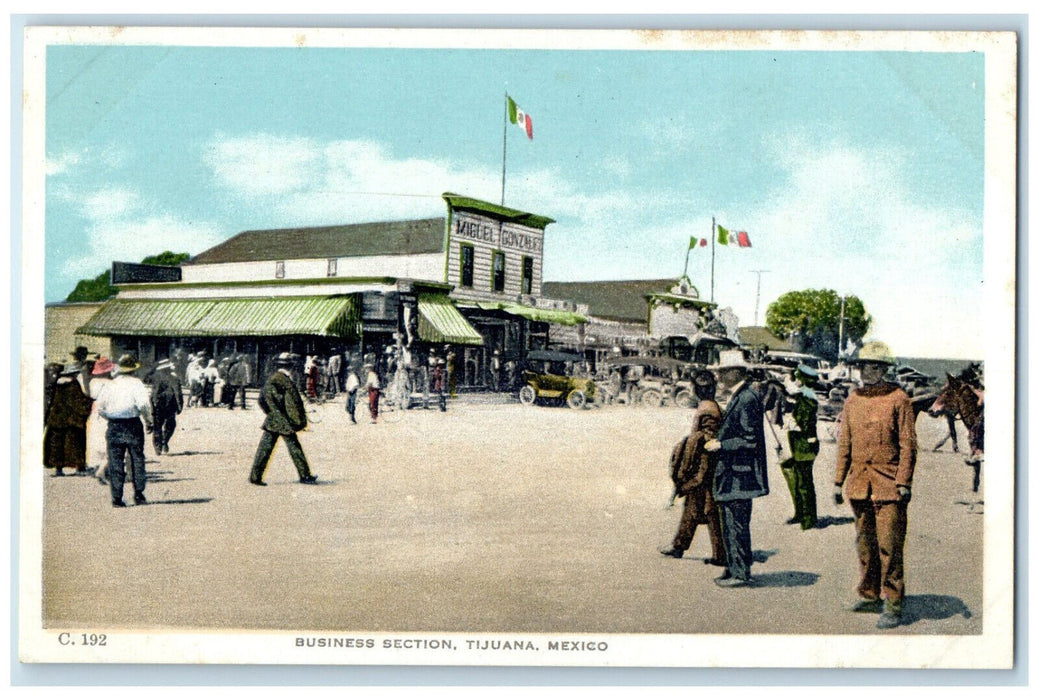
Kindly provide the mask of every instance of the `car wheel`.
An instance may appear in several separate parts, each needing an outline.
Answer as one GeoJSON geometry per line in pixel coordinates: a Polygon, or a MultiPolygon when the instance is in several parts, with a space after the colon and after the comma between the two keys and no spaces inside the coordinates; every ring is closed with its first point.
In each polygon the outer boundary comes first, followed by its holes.
{"type": "Polygon", "coordinates": [[[536,399],[536,391],[531,385],[524,385],[519,392],[519,399],[521,404],[529,406],[534,404],[536,399]]]}
{"type": "Polygon", "coordinates": [[[585,407],[587,401],[586,396],[582,390],[573,390],[567,397],[567,403],[571,409],[581,409],[585,407]]]}
{"type": "Polygon", "coordinates": [[[640,404],[645,407],[657,408],[663,405],[663,398],[661,392],[655,389],[647,389],[640,394],[640,404]]]}
{"type": "Polygon", "coordinates": [[[693,408],[693,396],[691,392],[687,390],[681,390],[674,396],[674,402],[677,407],[684,408],[693,408]]]}

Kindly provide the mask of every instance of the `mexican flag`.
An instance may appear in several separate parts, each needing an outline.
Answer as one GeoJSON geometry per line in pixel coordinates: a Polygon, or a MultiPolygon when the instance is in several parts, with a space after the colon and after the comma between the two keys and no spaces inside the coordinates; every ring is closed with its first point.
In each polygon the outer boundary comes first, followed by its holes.
{"type": "Polygon", "coordinates": [[[735,244],[741,247],[752,247],[748,234],[744,231],[735,232],[731,232],[721,225],[717,225],[718,234],[717,235],[717,240],[720,245],[728,245],[735,244]]]}
{"type": "Polygon", "coordinates": [[[532,118],[516,104],[512,98],[507,96],[509,121],[513,124],[520,126],[525,132],[528,138],[532,140],[533,136],[532,118]]]}
{"type": "Polygon", "coordinates": [[[691,250],[697,247],[706,247],[707,243],[707,239],[694,236],[690,238],[689,245],[689,249],[691,250]]]}

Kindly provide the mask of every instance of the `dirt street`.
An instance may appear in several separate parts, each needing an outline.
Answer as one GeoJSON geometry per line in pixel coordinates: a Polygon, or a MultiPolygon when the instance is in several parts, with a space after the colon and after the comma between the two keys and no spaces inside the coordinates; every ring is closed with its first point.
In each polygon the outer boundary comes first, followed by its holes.
{"type": "Polygon", "coordinates": [[[835,445],[820,422],[823,448],[815,469],[821,527],[807,532],[785,522],[793,511],[768,430],[771,494],[753,502],[754,588],[723,590],[711,583],[720,570],[702,562],[710,554],[707,533],[701,528],[684,560],[665,558],[656,549],[673,538],[681,508],[664,509],[671,489],[667,463],[672,446],[688,428],[692,412],[673,408],[576,410],[459,399],[447,411],[412,410],[399,422],[349,424],[341,401],[319,407],[322,420],[300,436],[319,484],[300,485],[285,448],[279,443],[267,473],[268,487],[252,486],[247,479],[262,420],[260,410],[186,409],[168,455],[157,457],[148,443],[148,505],[112,509],[107,487],[88,477],[44,478],[44,623],[46,627],[485,632],[881,634],[966,635],[982,632],[982,509],[954,502],[969,495],[970,473],[960,454],[931,452],[945,424],[923,414],[917,424],[921,448],[909,516],[906,625],[889,633],[874,629],[876,616],[847,612],[855,581],[854,529],[849,506],[835,506],[831,498],[835,445]]]}

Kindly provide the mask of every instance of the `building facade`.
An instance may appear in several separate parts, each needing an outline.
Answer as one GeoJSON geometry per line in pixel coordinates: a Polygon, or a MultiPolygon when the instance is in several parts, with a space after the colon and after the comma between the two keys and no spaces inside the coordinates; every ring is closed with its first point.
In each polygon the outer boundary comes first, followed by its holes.
{"type": "Polygon", "coordinates": [[[114,263],[112,279],[119,292],[76,330],[82,335],[109,339],[112,354],[131,351],[148,366],[163,358],[202,352],[213,358],[245,354],[264,377],[273,357],[283,351],[322,356],[346,351],[353,357],[378,358],[385,366],[387,355],[421,370],[432,353],[452,357],[457,385],[463,389],[502,388],[504,364],[519,362],[529,349],[546,348],[551,324],[578,324],[584,320],[571,305],[541,298],[544,231],[550,219],[447,192],[447,217],[428,219],[242,232],[192,258],[177,269],[114,263]]]}

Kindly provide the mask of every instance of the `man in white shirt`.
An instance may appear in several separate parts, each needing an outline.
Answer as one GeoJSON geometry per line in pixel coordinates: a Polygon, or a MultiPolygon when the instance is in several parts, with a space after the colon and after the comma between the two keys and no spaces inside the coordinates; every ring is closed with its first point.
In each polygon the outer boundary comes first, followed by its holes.
{"type": "Polygon", "coordinates": [[[118,361],[116,377],[100,392],[97,400],[99,414],[108,420],[106,435],[109,463],[108,473],[113,507],[126,507],[123,498],[123,488],[126,477],[124,458],[129,455],[136,505],[147,504],[144,494],[146,480],[144,446],[144,430],[152,431],[153,420],[149,391],[142,381],[133,375],[140,367],[133,355],[125,354],[118,361]]]}

